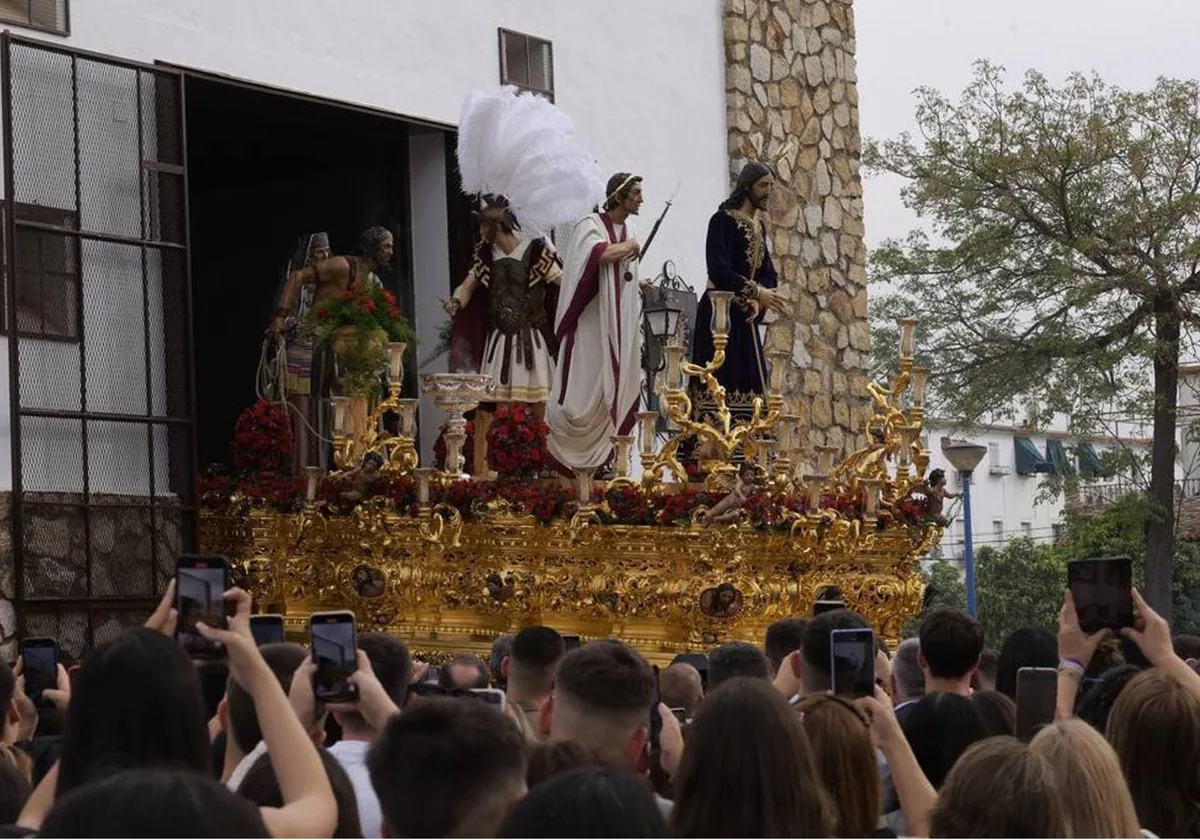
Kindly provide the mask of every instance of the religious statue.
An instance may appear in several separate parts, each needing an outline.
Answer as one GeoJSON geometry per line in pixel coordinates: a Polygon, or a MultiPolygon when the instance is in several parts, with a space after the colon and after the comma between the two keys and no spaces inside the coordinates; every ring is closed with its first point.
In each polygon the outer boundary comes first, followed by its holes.
{"type": "Polygon", "coordinates": [[[629,434],[634,424],[641,391],[641,295],[637,280],[640,249],[632,219],[643,204],[642,177],[629,173],[618,173],[609,180],[602,208],[578,221],[565,237],[563,285],[555,320],[555,334],[560,343],[559,364],[547,411],[550,454],[568,469],[600,467],[610,460],[613,450],[612,436],[629,434]]]}
{"type": "Polygon", "coordinates": [[[774,176],[766,164],[751,161],[742,169],[732,193],[710,219],[706,243],[708,284],[697,311],[695,333],[692,346],[692,362],[703,366],[713,359],[712,304],[706,290],[728,291],[735,294],[729,322],[725,364],[714,374],[733,403],[744,403],[753,396],[763,394],[768,373],[758,328],[768,310],[785,311],[787,300],[776,290],[777,276],[768,247],[765,228],[756,212],[766,209],[774,184],[774,176]]]}
{"type": "MultiPolygon", "coordinates": [[[[315,283],[300,286],[285,314],[282,328],[274,333],[282,352],[282,370],[267,371],[275,387],[274,396],[287,403],[289,420],[293,435],[293,469],[298,476],[304,466],[322,464],[323,448],[320,441],[329,434],[323,427],[324,414],[320,399],[312,399],[314,380],[313,370],[314,344],[312,338],[303,334],[300,328],[313,304],[316,290],[315,283]]],[[[331,255],[328,233],[318,232],[302,238],[288,264],[281,292],[293,274],[328,259],[331,255]]]]}
{"type": "Polygon", "coordinates": [[[742,463],[735,484],[731,491],[710,509],[702,514],[701,521],[703,525],[735,523],[741,519],[742,508],[750,497],[764,488],[767,477],[765,471],[758,464],[742,463]]]}
{"type": "MultiPolygon", "coordinates": [[[[551,326],[562,275],[560,260],[544,238],[521,239],[516,235],[521,226],[503,197],[483,196],[479,212],[480,238],[468,276],[442,304],[453,319],[450,366],[453,373],[461,370],[491,374],[495,384],[491,395],[495,403],[529,403],[537,417],[543,417],[553,378],[558,346],[551,326]]],[[[475,413],[475,475],[487,474],[486,442],[491,413],[481,406],[475,413]]]]}
{"type": "Polygon", "coordinates": [[[932,520],[942,527],[949,526],[949,520],[943,513],[945,498],[961,498],[961,494],[957,494],[949,492],[946,485],[946,478],[944,469],[937,468],[929,472],[926,482],[926,491],[928,495],[928,504],[926,510],[926,517],[932,520]]]}
{"type": "MultiPolygon", "coordinates": [[[[325,301],[334,299],[354,286],[369,284],[381,288],[383,284],[378,272],[390,266],[394,251],[394,236],[385,228],[375,225],[361,234],[359,256],[330,256],[291,272],[285,285],[270,328],[271,334],[278,335],[286,328],[286,316],[292,311],[305,286],[313,288],[310,309],[325,301]]],[[[313,349],[311,365],[312,377],[311,396],[319,401],[323,418],[329,410],[326,400],[331,396],[341,394],[337,361],[329,342],[317,342],[313,349]]],[[[350,421],[357,432],[365,422],[365,405],[355,408],[356,417],[350,421]]],[[[323,448],[322,465],[329,463],[323,448]]],[[[317,428],[327,429],[330,425],[323,421],[317,428]]]]}
{"type": "Polygon", "coordinates": [[[271,331],[278,334],[285,326],[285,318],[292,309],[300,290],[306,286],[314,286],[312,305],[334,297],[357,283],[371,283],[377,286],[383,286],[378,272],[390,266],[394,252],[394,236],[385,228],[377,226],[367,229],[360,237],[360,256],[331,256],[292,272],[285,286],[271,326],[271,331]]]}
{"type": "Polygon", "coordinates": [[[367,452],[358,466],[346,471],[343,475],[348,484],[348,488],[340,493],[340,501],[352,505],[362,501],[366,496],[372,483],[380,478],[384,460],[382,456],[374,452],[367,452]]]}
{"type": "MultiPolygon", "coordinates": [[[[575,221],[595,204],[604,188],[594,158],[575,143],[571,121],[548,100],[507,87],[493,93],[469,95],[460,118],[457,155],[463,190],[477,199],[480,237],[469,274],[444,304],[451,317],[450,370],[489,373],[494,381],[490,403],[530,403],[536,416],[542,417],[555,377],[559,341],[553,326],[563,268],[548,238],[553,229],[575,221]]],[[[488,406],[483,405],[475,416],[475,474],[486,474],[488,406]]]]}

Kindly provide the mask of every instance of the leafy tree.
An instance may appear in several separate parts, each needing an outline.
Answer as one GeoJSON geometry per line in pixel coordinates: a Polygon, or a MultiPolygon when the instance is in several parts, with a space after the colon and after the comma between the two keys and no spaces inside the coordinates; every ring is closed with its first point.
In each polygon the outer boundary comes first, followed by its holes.
{"type": "Polygon", "coordinates": [[[927,586],[933,593],[928,598],[923,610],[908,621],[901,630],[902,639],[918,636],[921,622],[926,614],[933,610],[947,606],[965,610],[966,599],[962,565],[945,560],[936,560],[927,571],[922,571],[927,586]]]}
{"type": "Polygon", "coordinates": [[[978,550],[976,566],[978,612],[988,646],[998,649],[1009,634],[1019,628],[1029,626],[1055,630],[1066,584],[1065,560],[1061,552],[1047,544],[1036,543],[1027,538],[1017,538],[1000,547],[986,546],[978,550]]]}
{"type": "Polygon", "coordinates": [[[1154,440],[1148,489],[1159,513],[1148,522],[1146,561],[1147,597],[1156,608],[1170,614],[1174,536],[1172,502],[1179,355],[1186,329],[1200,320],[1200,83],[1162,79],[1149,91],[1133,92],[1109,86],[1095,76],[1073,75],[1060,87],[1031,71],[1018,91],[1006,89],[1003,69],[983,61],[957,103],[930,88],[918,91],[917,134],[865,145],[867,168],[907,178],[903,199],[927,225],[901,241],[890,242],[873,252],[874,281],[894,284],[892,294],[876,295],[876,315],[912,315],[923,319],[922,342],[936,377],[931,383],[935,404],[963,421],[1013,414],[1013,395],[1032,398],[1042,419],[1056,413],[1069,415],[1075,432],[1096,431],[1112,413],[1153,417],[1154,440]]]}

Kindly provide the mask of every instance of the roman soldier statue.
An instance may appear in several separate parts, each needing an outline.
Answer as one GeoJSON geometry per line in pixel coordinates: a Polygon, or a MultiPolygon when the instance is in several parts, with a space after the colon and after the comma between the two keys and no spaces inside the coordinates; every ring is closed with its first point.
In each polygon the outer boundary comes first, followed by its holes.
{"type": "MultiPolygon", "coordinates": [[[[570,120],[545,99],[507,87],[490,94],[472,94],[465,103],[460,122],[457,154],[464,192],[476,197],[479,235],[470,272],[443,304],[452,318],[451,371],[476,371],[493,376],[492,403],[530,403],[536,416],[543,416],[555,376],[557,347],[553,322],[562,275],[561,262],[548,237],[556,226],[575,220],[595,202],[603,187],[595,160],[576,145],[570,120]]],[[[490,406],[481,406],[475,417],[475,475],[486,474],[486,440],[490,406]]]]}
{"type": "MultiPolygon", "coordinates": [[[[562,274],[561,264],[552,246],[543,238],[519,238],[520,225],[503,197],[483,196],[477,213],[480,235],[469,274],[443,305],[453,318],[450,366],[452,371],[469,370],[492,375],[494,384],[491,396],[495,403],[530,403],[539,418],[543,415],[553,378],[557,348],[552,323],[562,274]]],[[[491,412],[482,407],[475,416],[475,475],[486,473],[486,432],[491,412]]]]}

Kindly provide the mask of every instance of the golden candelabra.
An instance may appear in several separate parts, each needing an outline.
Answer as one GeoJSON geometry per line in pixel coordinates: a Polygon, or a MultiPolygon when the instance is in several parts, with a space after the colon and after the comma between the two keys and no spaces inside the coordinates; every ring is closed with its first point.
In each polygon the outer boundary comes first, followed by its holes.
{"type": "Polygon", "coordinates": [[[578,501],[564,520],[538,521],[531,512],[499,498],[458,508],[432,491],[461,479],[464,414],[488,396],[491,378],[474,374],[432,374],[422,378],[426,391],[448,412],[446,469],[419,468],[413,438],[416,401],[400,399],[403,345],[389,347],[389,389],[360,435],[351,432],[346,403],[336,426],[337,465],[344,470],[377,452],[392,476],[409,475],[415,483],[415,504],[404,510],[385,498],[370,498],[346,512],[316,502],[320,470],[308,471],[308,504],[296,514],[230,504],[201,510],[201,549],[230,556],[245,586],[288,617],[288,628],[300,633],[309,611],[351,607],[364,625],[397,632],[421,655],[435,658],[459,650],[485,651],[497,633],[540,622],[587,638],[620,637],[658,661],[732,639],[760,641],[767,625],[778,618],[809,614],[817,589],[834,582],[883,637],[895,640],[904,621],[919,609],[924,588],[916,563],[941,537],[941,526],[919,512],[929,456],[921,439],[927,370],[914,366],[914,321],[901,322],[901,365],[886,387],[871,382],[867,389],[874,411],[864,424],[868,445],[844,458],[840,447],[816,446],[806,453],[801,420],[783,397],[786,355],[773,353],[766,396],[755,401],[749,418],[734,419],[716,375],[725,362],[730,295],[712,292],[715,356],[706,366],[686,363],[679,342],[668,345],[664,397],[671,438],[656,452],[657,412],[639,412],[641,478],[629,475],[632,437],[613,437],[615,472],[598,500],[593,469],[577,470],[573,486],[578,501]],[[737,469],[736,458],[756,465],[762,489],[788,502],[772,525],[750,520],[744,510],[728,524],[710,525],[700,510],[688,521],[653,526],[614,524],[608,496],[618,490],[660,501],[687,490],[677,448],[687,439],[697,439],[711,490],[724,493],[737,469]],[[695,418],[684,376],[701,380],[716,406],[711,415],[695,418]],[[391,411],[400,416],[397,436],[383,430],[383,417],[391,411]]]}
{"type": "Polygon", "coordinates": [[[368,416],[363,430],[353,430],[352,420],[361,406],[355,403],[365,403],[369,398],[365,396],[339,396],[331,398],[333,409],[333,444],[334,464],[338,470],[345,471],[359,466],[368,454],[378,455],[382,460],[381,470],[387,472],[408,472],[417,468],[419,459],[415,445],[416,417],[419,399],[401,398],[403,374],[403,356],[407,346],[405,342],[392,342],[387,345],[388,361],[388,384],[386,396],[380,399],[368,416]],[[398,430],[394,435],[385,428],[384,420],[389,414],[398,417],[398,430]]]}

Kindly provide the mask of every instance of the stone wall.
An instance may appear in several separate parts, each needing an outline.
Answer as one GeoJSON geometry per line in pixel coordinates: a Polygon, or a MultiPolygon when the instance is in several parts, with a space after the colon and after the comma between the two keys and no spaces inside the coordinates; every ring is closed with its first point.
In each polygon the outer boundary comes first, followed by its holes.
{"type": "MultiPolygon", "coordinates": [[[[80,495],[57,493],[28,493],[23,507],[24,539],[24,594],[26,598],[59,598],[86,601],[90,598],[156,599],[174,567],[175,560],[182,549],[181,513],[175,506],[158,506],[153,528],[145,497],[93,496],[89,532],[85,527],[80,495]],[[89,593],[88,552],[91,556],[91,576],[89,593]]],[[[0,493],[0,655],[12,660],[16,654],[16,586],[11,524],[12,493],[0,493]]],[[[81,653],[87,636],[88,611],[77,607],[26,612],[26,635],[54,637],[73,658],[81,653]]],[[[122,627],[139,624],[145,619],[146,610],[95,611],[92,621],[92,636],[96,644],[115,636],[122,627]]]]}
{"type": "Polygon", "coordinates": [[[863,445],[862,428],[868,413],[866,391],[869,342],[862,193],[860,170],[861,145],[856,80],[854,19],[851,0],[724,0],[728,137],[731,178],[752,158],[775,164],[778,185],[770,214],[769,237],[782,291],[792,302],[792,312],[768,325],[767,350],[788,350],[796,367],[788,375],[788,392],[808,430],[809,445],[831,445],[851,450],[863,445]]]}

